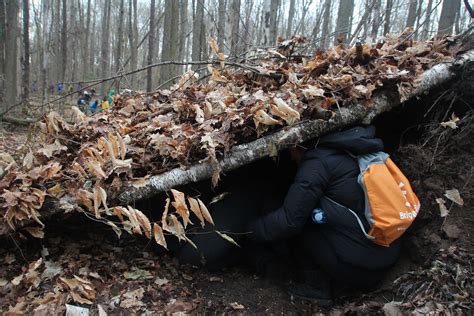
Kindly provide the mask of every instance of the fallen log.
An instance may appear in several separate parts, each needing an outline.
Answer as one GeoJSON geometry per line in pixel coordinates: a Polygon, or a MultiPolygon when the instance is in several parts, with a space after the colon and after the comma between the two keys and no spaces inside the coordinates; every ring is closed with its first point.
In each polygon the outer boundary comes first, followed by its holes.
{"type": "MultiPolygon", "coordinates": [[[[461,68],[468,63],[474,61],[474,51],[470,51],[448,62],[436,65],[424,73],[417,84],[416,88],[405,96],[401,96],[397,91],[382,91],[374,96],[372,107],[367,107],[361,104],[357,104],[349,108],[343,108],[328,121],[318,120],[304,121],[248,143],[233,147],[227,155],[219,161],[222,172],[230,171],[270,155],[275,145],[279,151],[297,144],[323,135],[340,128],[358,123],[368,124],[379,114],[390,110],[407,100],[428,92],[432,89],[454,78],[461,68]]],[[[171,188],[210,178],[213,172],[212,165],[205,163],[200,163],[192,166],[185,170],[177,168],[156,176],[150,177],[145,185],[138,188],[128,187],[119,195],[120,203],[129,204],[135,201],[148,198],[158,193],[170,190],[171,188]]]]}

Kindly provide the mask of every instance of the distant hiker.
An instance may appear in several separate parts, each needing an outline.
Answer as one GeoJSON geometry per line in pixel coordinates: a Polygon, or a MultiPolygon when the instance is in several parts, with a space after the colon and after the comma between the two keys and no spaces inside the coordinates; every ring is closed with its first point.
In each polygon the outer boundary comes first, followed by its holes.
{"type": "Polygon", "coordinates": [[[35,79],[32,83],[32,92],[36,92],[37,90],[37,82],[35,79]]]}
{"type": "Polygon", "coordinates": [[[82,94],[82,83],[80,82],[78,83],[77,83],[76,87],[76,91],[78,94],[82,94]]]}
{"type": "Polygon", "coordinates": [[[63,83],[59,82],[58,84],[57,82],[57,88],[58,94],[61,94],[63,89],[63,83]]]}
{"type": "Polygon", "coordinates": [[[106,96],[104,96],[102,100],[101,106],[102,110],[102,111],[107,112],[108,112],[110,105],[108,101],[108,97],[106,96]]]}
{"type": "Polygon", "coordinates": [[[49,88],[50,94],[54,94],[55,88],[55,86],[52,82],[49,86],[49,88]]]}
{"type": "Polygon", "coordinates": [[[113,105],[112,104],[114,100],[113,97],[116,93],[115,89],[113,88],[109,91],[108,96],[108,101],[109,105],[113,105]]]}
{"type": "Polygon", "coordinates": [[[89,108],[91,113],[95,113],[97,111],[99,100],[95,99],[97,100],[94,100],[94,101],[90,103],[89,108]]]}

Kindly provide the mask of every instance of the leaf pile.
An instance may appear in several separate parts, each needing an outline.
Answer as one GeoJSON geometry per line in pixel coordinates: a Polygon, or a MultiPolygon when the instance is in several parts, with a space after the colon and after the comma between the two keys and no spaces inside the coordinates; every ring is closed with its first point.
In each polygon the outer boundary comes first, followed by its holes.
{"type": "Polygon", "coordinates": [[[393,282],[397,290],[397,296],[401,297],[403,302],[410,302],[410,308],[412,312],[423,314],[430,312],[445,314],[461,314],[466,311],[471,310],[473,302],[472,294],[474,290],[473,278],[471,265],[473,258],[472,254],[461,248],[454,246],[450,246],[447,250],[441,249],[432,263],[430,268],[406,273],[393,282]]]}
{"type": "Polygon", "coordinates": [[[246,143],[285,126],[290,126],[304,120],[322,118],[328,119],[334,112],[357,103],[370,107],[377,91],[390,89],[399,93],[401,99],[416,88],[416,81],[423,71],[450,58],[454,54],[449,39],[416,43],[406,39],[407,33],[373,46],[358,43],[355,47],[338,46],[325,51],[318,51],[310,58],[297,55],[297,46],[305,40],[299,36],[281,43],[279,51],[272,51],[270,58],[232,68],[227,68],[225,58],[213,40],[209,40],[213,53],[218,59],[218,64],[208,67],[210,78],[206,83],[196,81],[197,75],[191,71],[184,74],[175,86],[147,96],[133,94],[128,91],[116,96],[110,112],[101,112],[89,117],[76,110],[76,124],[67,123],[56,111],[46,114],[36,131],[37,141],[21,161],[11,162],[10,156],[3,159],[9,163],[1,164],[3,174],[0,183],[0,214],[12,229],[22,226],[23,221],[35,221],[39,226],[29,230],[38,238],[44,225],[40,218],[46,201],[51,201],[53,207],[67,211],[81,211],[112,227],[118,235],[123,230],[155,239],[160,245],[167,247],[163,232],[171,233],[181,240],[187,240],[185,232],[191,210],[204,226],[205,221],[213,222],[203,202],[178,191],[172,191],[173,200],[168,198],[162,220],[152,224],[144,213],[130,206],[118,206],[117,195],[128,186],[141,187],[150,175],[156,175],[178,167],[184,168],[196,163],[209,163],[213,168],[212,183],[217,186],[220,171],[218,162],[234,145],[246,143]]]}

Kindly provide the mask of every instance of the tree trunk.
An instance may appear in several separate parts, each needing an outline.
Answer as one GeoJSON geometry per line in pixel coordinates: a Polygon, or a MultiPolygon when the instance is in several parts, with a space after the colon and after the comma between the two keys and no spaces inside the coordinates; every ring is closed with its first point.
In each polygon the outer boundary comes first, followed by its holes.
{"type": "MultiPolygon", "coordinates": [[[[153,63],[154,46],[155,36],[155,0],[151,0],[149,26],[148,47],[147,64],[149,65],[153,63]]],[[[147,69],[147,76],[146,91],[151,93],[152,89],[152,68],[147,69]]],[[[166,3],[167,6],[170,3],[166,3]]]]}
{"type": "Polygon", "coordinates": [[[263,45],[265,46],[270,45],[271,39],[270,41],[270,36],[271,22],[270,23],[271,17],[271,0],[264,0],[263,6],[262,17],[264,29],[263,40],[263,45]]]}
{"type": "Polygon", "coordinates": [[[350,20],[353,14],[354,6],[354,0],[339,0],[339,6],[337,19],[335,33],[335,44],[342,43],[346,43],[349,37],[351,29],[350,20]]]}
{"type": "MultiPolygon", "coordinates": [[[[197,0],[196,2],[195,15],[193,21],[193,27],[192,50],[192,60],[197,61],[202,60],[202,55],[201,32],[204,32],[205,25],[204,24],[204,5],[203,0],[197,0]]],[[[196,69],[200,66],[193,66],[192,69],[196,69]]],[[[166,15],[165,18],[166,21],[166,15]]]]}
{"type": "Polygon", "coordinates": [[[49,55],[48,50],[48,46],[46,42],[47,36],[47,32],[48,16],[50,8],[49,7],[49,0],[43,0],[42,3],[42,37],[41,35],[42,41],[42,46],[40,52],[41,56],[40,57],[40,74],[42,102],[43,103],[47,102],[48,98],[47,77],[47,73],[48,57],[49,55]]]}
{"type": "Polygon", "coordinates": [[[286,37],[287,39],[291,37],[293,35],[292,32],[293,22],[295,11],[295,0],[290,0],[289,9],[287,26],[286,31],[286,37]]]}
{"type": "Polygon", "coordinates": [[[89,39],[91,20],[91,0],[87,0],[87,5],[86,24],[84,34],[85,39],[84,40],[84,47],[83,45],[84,55],[83,53],[84,59],[82,64],[83,68],[82,72],[83,76],[87,78],[89,70],[92,66],[90,63],[89,50],[89,39]]]}
{"type": "MultiPolygon", "coordinates": [[[[129,6],[128,29],[128,38],[130,50],[130,70],[133,70],[137,68],[137,49],[138,51],[137,44],[138,38],[137,21],[137,0],[129,0],[129,6]]],[[[135,88],[135,78],[137,77],[133,73],[130,77],[130,82],[131,88],[135,88]]]]}
{"type": "Polygon", "coordinates": [[[275,45],[278,30],[277,29],[278,25],[277,24],[277,16],[280,3],[280,1],[278,0],[271,0],[271,4],[270,13],[271,11],[270,18],[270,40],[269,45],[275,45]]]}
{"type": "MultiPolygon", "coordinates": [[[[413,28],[415,24],[417,7],[418,3],[418,0],[410,0],[408,14],[406,25],[406,27],[410,27],[413,28]]],[[[444,2],[446,2],[445,0],[444,2]]]]}
{"type": "Polygon", "coordinates": [[[29,13],[29,0],[23,0],[23,46],[24,50],[23,59],[23,76],[22,81],[23,91],[22,100],[29,100],[30,68],[30,53],[29,30],[29,20],[30,22],[29,13]]]}
{"type": "Polygon", "coordinates": [[[231,34],[230,39],[230,54],[234,56],[238,55],[239,51],[240,33],[240,12],[241,0],[231,0],[230,17],[230,30],[231,34]]]}
{"type": "MultiPolygon", "coordinates": [[[[121,69],[122,47],[123,49],[123,32],[124,10],[124,0],[120,0],[120,8],[119,19],[118,23],[119,23],[117,35],[118,36],[117,45],[115,53],[115,64],[114,69],[117,74],[121,69]]],[[[119,82],[120,81],[117,81],[117,92],[119,88],[118,86],[119,82]]]]}
{"type": "Polygon", "coordinates": [[[381,0],[373,0],[372,2],[373,12],[372,25],[371,36],[374,41],[376,40],[378,33],[379,28],[382,23],[381,16],[381,0]]]}
{"type": "Polygon", "coordinates": [[[6,30],[5,11],[5,0],[0,0],[0,100],[3,100],[4,94],[4,85],[5,65],[5,34],[6,30]]]}
{"type": "MultiPolygon", "coordinates": [[[[105,0],[102,15],[102,26],[101,33],[102,31],[101,44],[101,62],[100,60],[101,68],[100,66],[101,74],[101,78],[105,77],[108,73],[110,65],[109,62],[110,56],[109,38],[110,12],[111,4],[111,0],[105,0]]],[[[101,84],[101,90],[100,92],[102,96],[106,96],[106,83],[101,84]]]]}
{"type": "Polygon", "coordinates": [[[329,25],[331,6],[331,1],[329,0],[325,0],[324,9],[323,19],[322,28],[322,35],[321,33],[322,40],[322,47],[323,49],[327,48],[329,37],[328,30],[329,32],[329,25]]]}
{"type": "Polygon", "coordinates": [[[226,0],[219,0],[218,3],[218,21],[217,40],[219,47],[221,51],[226,51],[224,50],[225,36],[225,29],[226,9],[226,0]]]}
{"type": "MultiPolygon", "coordinates": [[[[90,66],[88,70],[90,75],[93,76],[97,73],[96,70],[95,62],[96,54],[95,50],[96,36],[90,36],[89,52],[89,64],[90,66]]],[[[96,32],[97,16],[97,3],[98,2],[94,1],[93,15],[92,19],[91,28],[91,34],[95,34],[96,32]]]]}
{"type": "MultiPolygon", "coordinates": [[[[383,35],[390,33],[391,21],[391,16],[393,5],[393,0],[387,0],[385,12],[385,19],[384,26],[383,35]]],[[[433,0],[429,0],[431,1],[433,0]]]]}
{"type": "Polygon", "coordinates": [[[461,0],[451,0],[447,1],[443,1],[442,9],[439,21],[437,36],[447,35],[451,35],[453,31],[453,26],[455,22],[456,13],[460,8],[461,0]]]}
{"type": "Polygon", "coordinates": [[[18,15],[19,11],[19,2],[16,0],[6,0],[6,25],[5,48],[5,61],[9,61],[5,63],[5,99],[4,106],[8,106],[17,103],[18,94],[17,87],[18,71],[17,73],[18,61],[18,41],[17,43],[19,19],[18,15]]]}
{"type": "MultiPolygon", "coordinates": [[[[179,9],[179,42],[178,59],[183,62],[186,58],[185,57],[185,53],[186,39],[188,31],[188,0],[181,0],[180,6],[179,9]]],[[[181,73],[185,66],[179,66],[180,70],[181,73]]]]}
{"type": "Polygon", "coordinates": [[[61,39],[61,81],[65,81],[66,77],[67,57],[67,33],[68,29],[67,22],[67,0],[62,0],[62,18],[61,39]]]}

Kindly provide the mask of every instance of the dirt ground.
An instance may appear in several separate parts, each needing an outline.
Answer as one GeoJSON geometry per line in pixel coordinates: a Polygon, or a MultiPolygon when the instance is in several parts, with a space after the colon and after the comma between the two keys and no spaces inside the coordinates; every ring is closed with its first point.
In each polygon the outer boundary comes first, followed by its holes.
{"type": "MultiPolygon", "coordinates": [[[[331,315],[383,314],[396,315],[408,313],[421,314],[472,314],[474,293],[472,262],[474,246],[474,215],[472,201],[474,190],[472,175],[474,170],[473,161],[474,120],[471,110],[461,117],[456,130],[433,123],[422,132],[412,132],[420,138],[400,147],[393,157],[410,179],[423,205],[419,218],[405,238],[403,255],[379,288],[367,293],[344,290],[335,292],[335,305],[327,309],[321,309],[316,305],[293,299],[286,293],[287,281],[264,278],[238,267],[217,273],[211,273],[188,266],[181,266],[172,257],[156,255],[152,246],[132,236],[123,236],[120,240],[108,228],[84,218],[74,219],[67,225],[59,225],[57,220],[50,224],[43,240],[22,240],[12,236],[2,239],[0,246],[0,310],[6,315],[62,315],[78,306],[94,315],[154,314],[158,312],[175,313],[200,313],[313,314],[319,312],[331,315]],[[447,190],[458,189],[464,205],[453,202],[445,196],[447,190]],[[441,217],[438,198],[443,198],[449,214],[441,217]]],[[[2,150],[12,152],[21,151],[21,143],[28,138],[24,130],[11,130],[1,138],[2,150]]]]}

